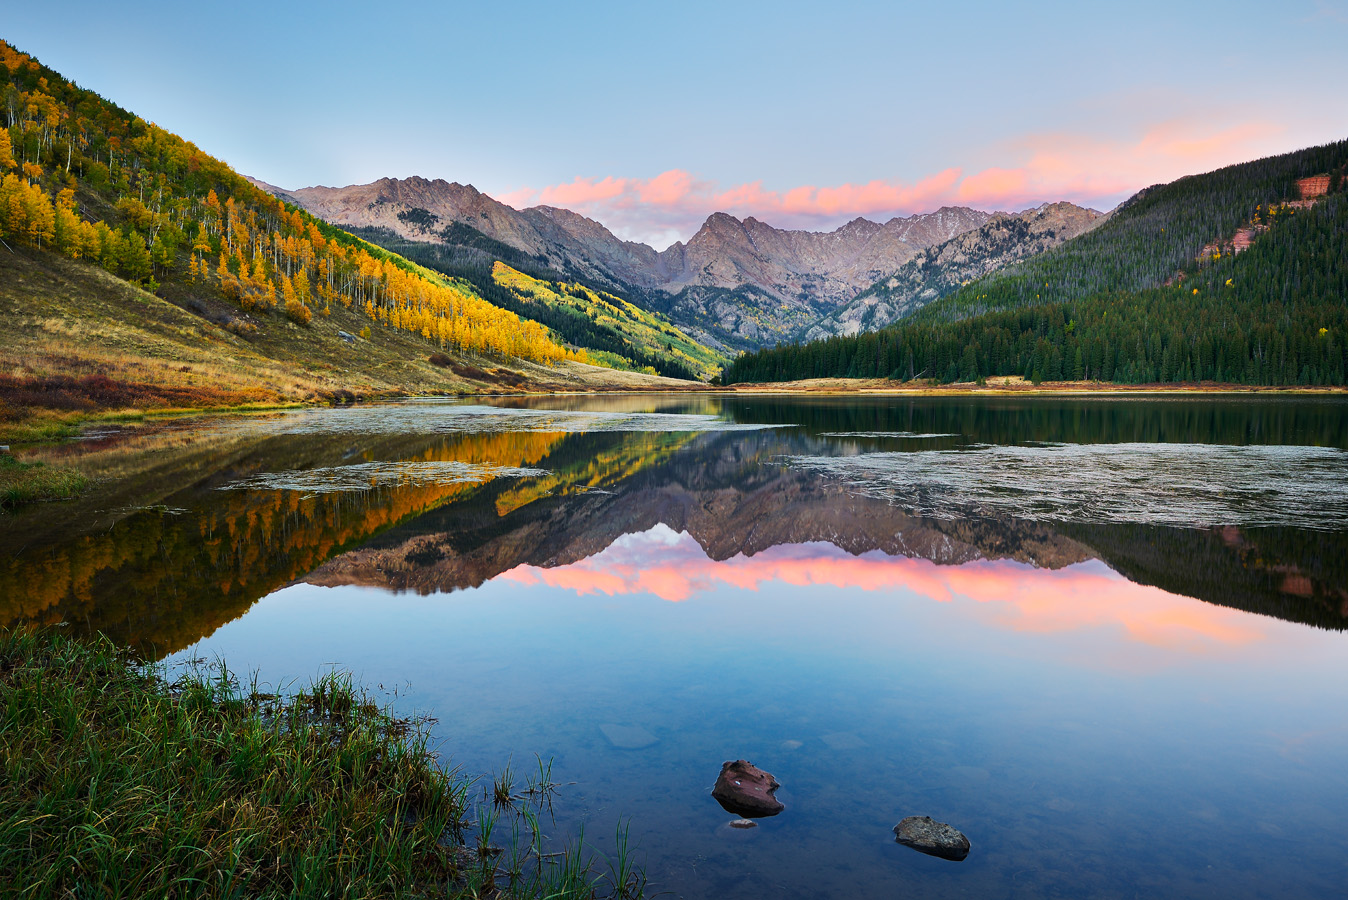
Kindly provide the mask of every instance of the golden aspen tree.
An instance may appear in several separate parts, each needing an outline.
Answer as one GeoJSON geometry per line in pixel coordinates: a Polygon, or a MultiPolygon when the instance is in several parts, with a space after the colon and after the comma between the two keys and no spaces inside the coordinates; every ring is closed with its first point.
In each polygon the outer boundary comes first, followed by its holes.
{"type": "Polygon", "coordinates": [[[308,304],[311,298],[309,280],[303,268],[295,273],[293,280],[293,285],[294,291],[298,299],[303,303],[308,304]]]}
{"type": "Polygon", "coordinates": [[[27,219],[27,235],[29,242],[41,250],[43,240],[52,241],[55,235],[55,210],[50,200],[42,190],[36,186],[31,186],[25,193],[23,204],[27,219]]]}
{"type": "Polygon", "coordinates": [[[198,259],[204,260],[204,254],[211,252],[212,248],[209,236],[204,222],[198,225],[198,231],[193,243],[192,250],[198,255],[198,259]]]}

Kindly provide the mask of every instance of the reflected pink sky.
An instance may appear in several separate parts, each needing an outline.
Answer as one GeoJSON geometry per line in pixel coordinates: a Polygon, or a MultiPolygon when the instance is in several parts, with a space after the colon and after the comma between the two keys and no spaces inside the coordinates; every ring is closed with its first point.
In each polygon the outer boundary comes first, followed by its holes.
{"type": "Polygon", "coordinates": [[[777,546],[752,556],[737,555],[721,562],[710,559],[693,537],[660,524],[647,532],[623,536],[598,554],[569,565],[547,568],[523,565],[503,573],[497,579],[526,586],[544,585],[585,595],[651,595],[676,603],[724,588],[755,591],[774,583],[873,592],[909,593],[945,604],[962,598],[974,601],[974,616],[987,625],[1016,632],[1053,634],[1092,629],[1111,629],[1128,642],[1188,654],[1243,648],[1272,639],[1276,622],[1260,616],[1215,605],[1132,582],[1096,560],[1051,570],[1009,560],[982,561],[944,566],[925,560],[891,556],[876,550],[856,557],[826,542],[777,546]]]}

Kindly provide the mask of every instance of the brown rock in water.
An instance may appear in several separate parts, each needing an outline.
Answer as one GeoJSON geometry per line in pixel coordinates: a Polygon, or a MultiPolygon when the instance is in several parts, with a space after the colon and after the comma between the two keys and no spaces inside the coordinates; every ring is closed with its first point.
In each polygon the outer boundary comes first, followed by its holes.
{"type": "Polygon", "coordinates": [[[904,819],[894,827],[897,842],[927,854],[955,861],[963,861],[970,851],[970,844],[966,836],[948,824],[937,822],[927,816],[911,816],[904,819]]]}
{"type": "Polygon", "coordinates": [[[780,785],[773,776],[745,760],[725,761],[711,794],[725,810],[747,818],[765,817],[779,814],[785,806],[773,796],[780,785]]]}

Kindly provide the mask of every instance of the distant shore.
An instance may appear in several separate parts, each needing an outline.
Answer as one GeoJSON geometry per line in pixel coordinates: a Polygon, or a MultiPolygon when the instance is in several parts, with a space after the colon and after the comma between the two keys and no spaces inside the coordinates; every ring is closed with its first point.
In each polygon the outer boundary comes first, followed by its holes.
{"type": "Polygon", "coordinates": [[[652,377],[647,384],[638,373],[621,372],[611,383],[600,381],[563,384],[531,381],[524,377],[498,386],[478,386],[452,391],[379,391],[362,393],[343,391],[302,399],[274,399],[255,402],[141,407],[110,403],[77,410],[11,402],[6,407],[0,390],[0,445],[49,442],[73,436],[85,427],[113,422],[123,423],[206,414],[234,414],[337,405],[356,402],[435,397],[468,398],[683,394],[704,396],[763,395],[864,396],[1197,396],[1242,395],[1348,396],[1348,387],[1247,385],[1211,382],[1128,384],[1091,381],[1043,382],[1037,385],[1018,377],[989,378],[982,384],[972,382],[945,384],[868,379],[819,378],[786,382],[763,382],[721,386],[652,377]]]}
{"type": "Polygon", "coordinates": [[[901,382],[884,379],[856,379],[824,378],[782,382],[739,383],[718,390],[736,393],[781,393],[855,395],[882,395],[886,394],[935,396],[998,395],[1174,395],[1182,396],[1236,394],[1348,395],[1348,387],[1300,386],[1276,385],[1272,386],[1209,382],[1128,384],[1094,381],[1066,381],[1033,383],[1018,376],[987,377],[985,383],[967,382],[947,384],[933,384],[929,382],[901,382]]]}

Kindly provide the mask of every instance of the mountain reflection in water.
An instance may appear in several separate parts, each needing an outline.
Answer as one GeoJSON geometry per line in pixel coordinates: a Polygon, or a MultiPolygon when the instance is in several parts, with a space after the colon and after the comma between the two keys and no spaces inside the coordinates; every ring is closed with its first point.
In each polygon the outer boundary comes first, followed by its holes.
{"type": "MultiPolygon", "coordinates": [[[[657,527],[688,534],[710,560],[751,559],[761,572],[790,566],[790,552],[767,552],[781,545],[827,544],[831,549],[813,565],[862,577],[891,556],[887,577],[918,577],[903,557],[948,566],[1003,559],[1027,564],[1019,578],[1097,558],[1135,582],[1219,604],[1339,630],[1348,622],[1344,534],[1325,530],[1325,508],[1306,510],[1317,530],[1291,527],[1244,528],[1216,520],[1196,529],[1133,522],[1041,521],[987,509],[932,517],[878,480],[854,485],[856,466],[887,434],[901,433],[914,452],[882,451],[882,459],[922,459],[959,424],[982,438],[1023,423],[1034,435],[1062,438],[1062,427],[1082,436],[1082,416],[1031,414],[1015,405],[998,418],[985,410],[839,410],[800,406],[798,428],[683,430],[716,419],[703,411],[672,416],[662,432],[659,412],[605,411],[608,423],[635,422],[636,431],[540,431],[538,427],[581,414],[529,415],[524,427],[505,431],[393,434],[386,423],[407,424],[409,416],[378,408],[370,428],[360,426],[359,410],[343,410],[332,432],[322,431],[322,414],[230,422],[205,438],[176,429],[101,442],[84,453],[101,486],[76,509],[55,505],[0,520],[7,552],[0,560],[0,621],[64,623],[108,632],[157,656],[187,646],[248,609],[257,599],[296,579],[324,585],[359,584],[425,592],[473,587],[520,566],[563,570],[657,527]],[[840,434],[839,419],[887,428],[840,434]],[[850,478],[820,476],[831,458],[850,478]]],[[[1166,427],[1190,441],[1205,423],[1222,427],[1227,438],[1271,431],[1266,423],[1233,424],[1234,413],[1200,415],[1192,410],[1166,427]]],[[[1328,426],[1312,415],[1274,408],[1283,429],[1324,435],[1328,426]]],[[[731,416],[784,426],[780,403],[729,410],[731,416]]],[[[1122,420],[1129,435],[1156,430],[1133,422],[1132,406],[1122,420]]],[[[1322,469],[1326,464],[1323,450],[1309,457],[1322,469]]],[[[472,414],[451,406],[455,422],[472,414]]],[[[1305,491],[1325,480],[1302,479],[1305,491]]]]}

